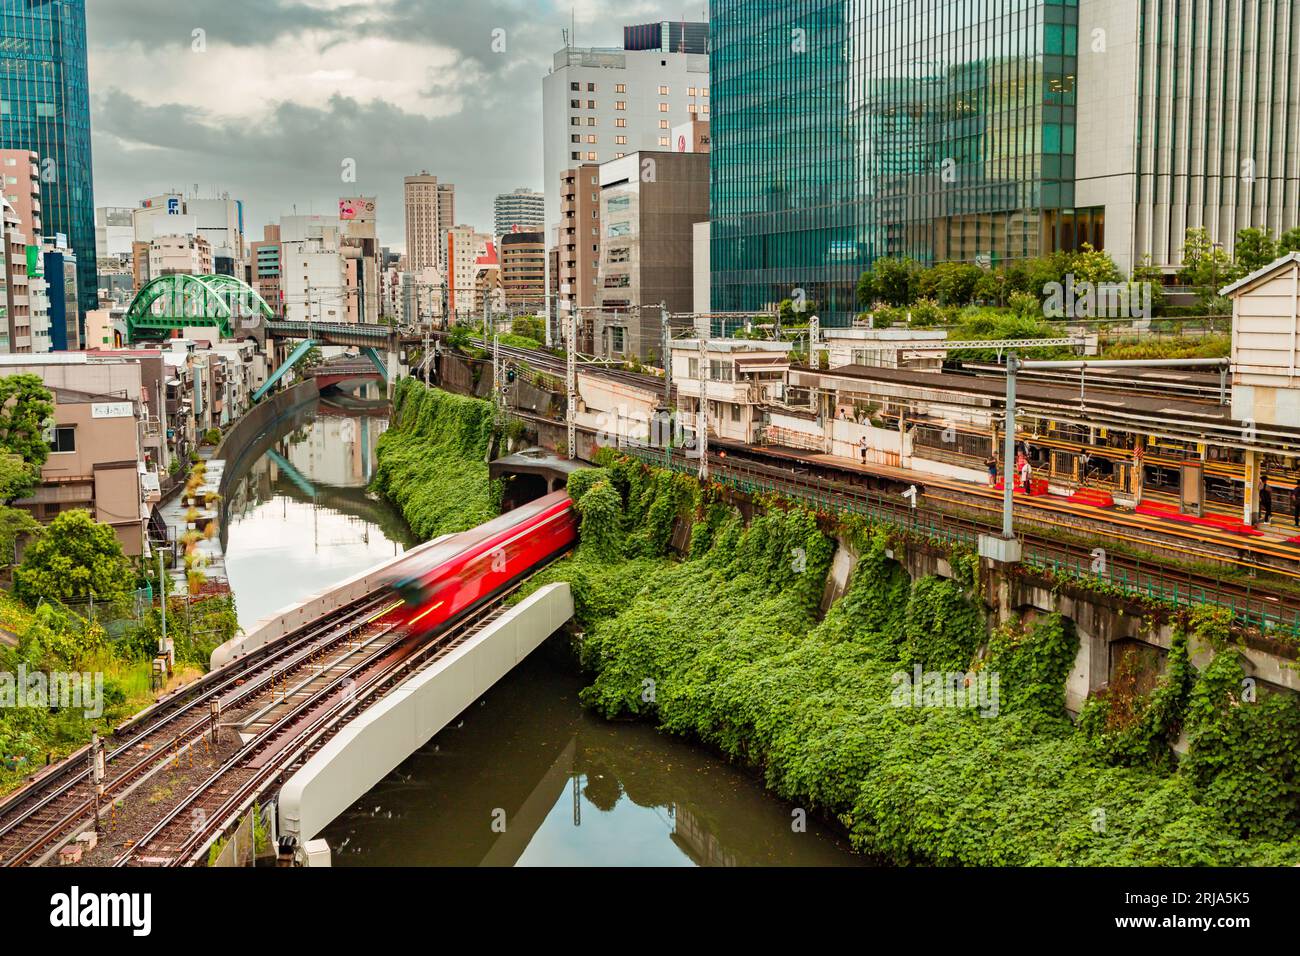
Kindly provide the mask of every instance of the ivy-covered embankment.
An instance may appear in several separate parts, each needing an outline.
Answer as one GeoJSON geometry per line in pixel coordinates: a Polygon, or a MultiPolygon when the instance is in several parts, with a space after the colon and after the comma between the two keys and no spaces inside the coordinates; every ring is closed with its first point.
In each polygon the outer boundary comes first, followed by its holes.
{"type": "Polygon", "coordinates": [[[832,528],[827,519],[773,500],[746,528],[738,512],[690,479],[610,457],[603,468],[575,474],[569,485],[581,516],[582,542],[574,555],[544,571],[539,582],[567,579],[574,588],[583,664],[595,675],[584,702],[608,716],[641,715],[759,769],[775,793],[841,820],[858,850],[895,862],[982,865],[1259,865],[1300,863],[1300,701],[1247,683],[1225,620],[1207,611],[1184,616],[1164,674],[1149,690],[1139,681],[1114,681],[1110,698],[1090,702],[1076,724],[1065,712],[1064,685],[1079,646],[1071,625],[1057,614],[987,632],[971,562],[957,560],[959,582],[928,578],[913,582],[886,551],[906,545],[888,529],[848,521],[832,528]],[[922,706],[933,702],[899,691],[918,666],[922,672],[966,672],[981,689],[980,707],[922,706]],[[849,540],[861,556],[846,592],[822,618],[818,608],[835,547],[831,532],[849,540]],[[669,542],[677,520],[694,522],[687,560],[669,560],[669,542]],[[1187,660],[1190,639],[1211,643],[1218,653],[1199,673],[1187,660]],[[1179,761],[1172,746],[1183,733],[1190,749],[1179,761]]]}
{"type": "Polygon", "coordinates": [[[412,377],[401,380],[395,394],[393,423],[377,445],[377,468],[371,487],[397,505],[414,533],[423,539],[474,528],[496,515],[500,507],[500,487],[489,481],[487,459],[495,427],[495,410],[489,402],[432,389],[412,377]]]}

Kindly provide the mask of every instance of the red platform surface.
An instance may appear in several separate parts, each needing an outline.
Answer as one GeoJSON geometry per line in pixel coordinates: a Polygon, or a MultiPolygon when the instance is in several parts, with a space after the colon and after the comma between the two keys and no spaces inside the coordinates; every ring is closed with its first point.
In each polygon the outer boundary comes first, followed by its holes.
{"type": "Polygon", "coordinates": [[[1205,527],[1211,527],[1235,533],[1253,536],[1262,536],[1263,532],[1244,524],[1239,520],[1228,516],[1218,515],[1207,515],[1199,517],[1192,515],[1182,514],[1176,506],[1153,502],[1144,502],[1137,507],[1137,513],[1165,520],[1205,527]]]}

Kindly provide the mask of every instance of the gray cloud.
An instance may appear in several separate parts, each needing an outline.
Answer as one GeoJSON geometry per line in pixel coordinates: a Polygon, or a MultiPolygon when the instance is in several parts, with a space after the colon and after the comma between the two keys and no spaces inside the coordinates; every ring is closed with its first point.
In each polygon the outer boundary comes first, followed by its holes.
{"type": "MultiPolygon", "coordinates": [[[[331,213],[341,195],[378,195],[381,241],[399,247],[403,242],[402,177],[424,168],[457,185],[457,219],[490,229],[492,197],[519,186],[542,189],[541,128],[541,81],[569,23],[569,8],[555,0],[377,0],[343,6],[314,6],[291,0],[115,0],[88,5],[96,205],[130,205],[167,189],[223,190],[245,201],[247,234],[260,238],[261,225],[293,210],[331,213]],[[143,98],[160,56],[184,64],[196,26],[205,29],[209,56],[220,55],[222,44],[245,49],[266,48],[310,30],[337,64],[348,67],[348,45],[366,37],[423,43],[455,53],[456,68],[431,75],[421,94],[431,98],[430,114],[459,102],[459,111],[447,116],[420,115],[383,100],[364,102],[342,91],[322,107],[277,100],[272,89],[265,103],[230,103],[220,117],[195,110],[186,103],[188,90],[173,84],[145,103],[143,98]],[[342,183],[339,165],[345,157],[357,160],[357,183],[342,183]],[[114,56],[112,75],[96,75],[94,58],[100,52],[114,56]],[[506,52],[492,52],[493,29],[505,29],[506,52]]],[[[631,3],[597,0],[587,4],[595,23],[578,22],[578,41],[584,45],[618,45],[623,24],[658,19],[658,4],[650,0],[631,3]]]]}

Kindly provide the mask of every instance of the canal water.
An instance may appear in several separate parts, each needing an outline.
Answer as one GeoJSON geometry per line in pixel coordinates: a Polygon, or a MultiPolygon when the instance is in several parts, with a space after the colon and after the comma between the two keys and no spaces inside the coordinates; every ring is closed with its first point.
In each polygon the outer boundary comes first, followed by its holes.
{"type": "MultiPolygon", "coordinates": [[[[638,722],[608,722],[583,710],[577,697],[584,682],[560,651],[548,644],[519,666],[473,707],[345,812],[322,835],[332,847],[334,865],[548,865],[567,866],[858,865],[862,862],[835,832],[793,807],[765,792],[759,781],[704,750],[638,722]]],[[[374,468],[374,445],[387,426],[387,409],[370,403],[324,401],[301,409],[261,442],[256,454],[231,484],[227,500],[226,563],[243,627],[400,552],[412,544],[411,534],[394,508],[365,492],[374,468]]]]}

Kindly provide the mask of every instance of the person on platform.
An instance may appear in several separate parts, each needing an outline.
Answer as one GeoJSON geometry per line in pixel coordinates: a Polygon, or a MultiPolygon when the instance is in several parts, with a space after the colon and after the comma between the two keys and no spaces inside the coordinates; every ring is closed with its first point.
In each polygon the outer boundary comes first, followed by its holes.
{"type": "Polygon", "coordinates": [[[1271,519],[1273,510],[1271,490],[1268,484],[1268,479],[1266,475],[1261,477],[1259,498],[1261,518],[1262,523],[1268,523],[1271,519]]]}
{"type": "Polygon", "coordinates": [[[865,435],[860,439],[859,448],[862,465],[865,467],[867,460],[867,456],[869,445],[865,435]]]}
{"type": "Polygon", "coordinates": [[[1032,469],[1028,460],[1024,459],[1021,470],[1021,475],[1024,491],[1027,495],[1032,494],[1032,469]]]}
{"type": "MultiPolygon", "coordinates": [[[[988,474],[988,483],[990,487],[995,487],[997,480],[998,465],[996,456],[991,455],[984,461],[988,474]]],[[[1296,486],[1300,489],[1300,483],[1296,486]]]]}
{"type": "Polygon", "coordinates": [[[1291,492],[1291,501],[1295,526],[1300,528],[1300,481],[1297,481],[1291,492]]]}

